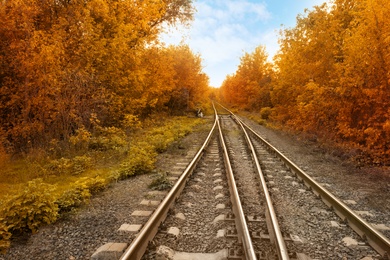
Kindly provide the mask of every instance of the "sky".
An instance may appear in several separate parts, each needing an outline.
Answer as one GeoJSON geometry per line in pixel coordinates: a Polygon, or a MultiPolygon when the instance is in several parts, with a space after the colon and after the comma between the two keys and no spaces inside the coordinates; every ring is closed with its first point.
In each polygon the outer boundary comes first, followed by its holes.
{"type": "Polygon", "coordinates": [[[282,28],[293,28],[296,23],[296,18],[298,14],[303,14],[306,8],[310,10],[316,5],[320,5],[327,0],[265,0],[261,1],[249,0],[194,0],[194,5],[197,11],[189,28],[187,29],[180,25],[177,29],[169,28],[166,33],[161,35],[160,39],[167,44],[179,44],[182,42],[189,45],[194,53],[200,54],[202,59],[203,71],[210,77],[210,85],[214,87],[220,87],[227,75],[235,73],[240,62],[240,58],[245,53],[252,53],[257,46],[261,45],[265,46],[270,62],[279,48],[277,41],[279,32],[282,28]]]}

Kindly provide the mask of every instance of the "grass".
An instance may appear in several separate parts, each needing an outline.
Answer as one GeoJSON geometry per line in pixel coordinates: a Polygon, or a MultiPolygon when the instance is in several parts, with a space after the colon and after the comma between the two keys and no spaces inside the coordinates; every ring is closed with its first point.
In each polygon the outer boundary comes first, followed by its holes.
{"type": "MultiPolygon", "coordinates": [[[[95,193],[107,187],[111,182],[134,175],[152,172],[157,154],[166,150],[171,143],[190,133],[193,127],[202,123],[202,119],[183,117],[173,117],[159,123],[149,122],[146,127],[135,132],[128,136],[124,136],[122,131],[110,129],[111,135],[104,134],[104,139],[100,140],[98,136],[94,137],[94,144],[99,143],[99,147],[107,147],[105,151],[85,150],[85,138],[83,145],[85,152],[82,156],[78,150],[73,157],[61,158],[52,158],[45,156],[31,156],[15,160],[11,160],[1,165],[0,184],[0,251],[4,251],[9,245],[9,240],[13,232],[34,232],[36,227],[54,222],[62,212],[66,212],[86,202],[95,193]],[[40,216],[35,213],[47,212],[50,216],[40,216]],[[30,190],[30,194],[26,194],[26,190],[30,190]],[[37,197],[41,201],[33,201],[37,197]],[[30,223],[27,227],[23,222],[30,223]],[[47,208],[42,210],[43,205],[47,208]],[[44,192],[46,196],[41,196],[44,192]]],[[[157,182],[161,184],[161,179],[157,182]]]]}

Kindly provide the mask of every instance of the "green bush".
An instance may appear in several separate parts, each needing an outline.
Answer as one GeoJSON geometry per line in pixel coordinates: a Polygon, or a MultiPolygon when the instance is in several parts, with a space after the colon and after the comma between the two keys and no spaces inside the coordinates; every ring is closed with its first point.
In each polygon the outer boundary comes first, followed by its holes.
{"type": "Polygon", "coordinates": [[[174,185],[169,181],[168,177],[168,173],[157,173],[156,177],[153,180],[149,185],[149,189],[150,188],[154,190],[165,190],[169,189],[174,185]]]}
{"type": "Polygon", "coordinates": [[[39,227],[45,224],[49,224],[55,221],[58,216],[58,206],[54,203],[55,199],[55,186],[43,183],[41,179],[36,179],[27,183],[27,187],[19,194],[11,197],[1,205],[0,214],[0,250],[4,251],[9,245],[9,241],[12,232],[36,232],[39,227]]]}
{"type": "Polygon", "coordinates": [[[60,212],[65,212],[69,211],[73,208],[79,206],[88,202],[92,194],[104,189],[107,185],[109,180],[104,179],[100,177],[91,178],[87,177],[83,177],[78,180],[73,184],[66,190],[60,194],[55,202],[58,206],[60,212]]]}
{"type": "Polygon", "coordinates": [[[92,159],[89,157],[85,155],[81,156],[76,156],[72,159],[62,158],[54,160],[51,160],[49,164],[46,167],[52,174],[59,175],[67,174],[78,175],[82,173],[88,169],[92,167],[92,159]]]}
{"type": "Polygon", "coordinates": [[[94,150],[102,151],[115,150],[119,150],[126,146],[127,145],[126,136],[125,132],[122,130],[118,128],[114,127],[103,127],[97,126],[96,132],[90,140],[88,145],[89,149],[94,150]]]}
{"type": "Polygon", "coordinates": [[[0,218],[0,253],[5,253],[8,248],[9,248],[10,244],[10,239],[12,235],[9,231],[9,230],[4,218],[0,218]]]}
{"type": "Polygon", "coordinates": [[[147,173],[151,172],[154,168],[154,164],[156,160],[156,156],[155,147],[147,142],[139,142],[130,148],[128,156],[126,160],[121,164],[120,177],[123,178],[134,175],[147,173]]]}

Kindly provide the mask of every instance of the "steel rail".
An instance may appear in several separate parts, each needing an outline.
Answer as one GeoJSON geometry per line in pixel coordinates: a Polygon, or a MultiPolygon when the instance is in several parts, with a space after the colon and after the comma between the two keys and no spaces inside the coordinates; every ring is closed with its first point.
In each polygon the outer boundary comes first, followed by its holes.
{"type": "Polygon", "coordinates": [[[245,127],[251,131],[260,141],[266,145],[266,147],[279,157],[292,172],[309,188],[318,196],[323,200],[325,204],[332,208],[341,219],[345,222],[357,233],[363,238],[382,256],[390,257],[390,240],[380,232],[374,229],[371,225],[358,215],[346,205],[302,170],[279,151],[258,134],[249,126],[239,119],[245,127]]]}
{"type": "Polygon", "coordinates": [[[265,144],[268,149],[281,159],[290,170],[309,188],[318,196],[320,197],[327,206],[332,208],[338,216],[366,241],[375,250],[383,257],[390,257],[390,239],[385,236],[380,232],[375,229],[366,221],[358,215],[346,205],[307,174],[296,165],[278,150],[264,139],[249,126],[231,112],[231,111],[219,104],[222,107],[231,113],[235,117],[249,130],[263,143],[265,144]]]}
{"type": "Polygon", "coordinates": [[[228,179],[229,186],[231,191],[231,195],[232,205],[235,216],[235,221],[240,242],[242,242],[245,259],[253,260],[257,259],[254,249],[252,241],[246,221],[239,195],[233,172],[227,150],[219,120],[217,122],[219,133],[220,142],[223,150],[223,154],[225,165],[226,172],[228,179]]]}
{"type": "Polygon", "coordinates": [[[275,246],[278,255],[278,259],[283,260],[290,260],[287,248],[282,234],[279,225],[277,218],[276,213],[273,206],[271,197],[268,190],[264,176],[262,172],[260,164],[255,149],[247,132],[242,122],[235,114],[225,107],[220,104],[218,104],[232,115],[234,120],[239,124],[243,131],[245,136],[246,141],[250,149],[252,157],[255,162],[256,168],[257,173],[258,173],[266,201],[266,212],[267,224],[270,234],[271,241],[275,246]]]}
{"type": "Polygon", "coordinates": [[[271,241],[275,246],[278,255],[278,259],[283,260],[290,260],[287,248],[281,231],[279,225],[275,210],[273,206],[271,197],[269,193],[265,179],[254,147],[252,142],[244,126],[240,120],[233,114],[235,120],[240,126],[244,132],[246,141],[251,151],[252,157],[255,162],[256,168],[257,173],[258,173],[266,201],[266,208],[267,206],[266,216],[268,219],[267,223],[269,222],[268,228],[270,233],[271,241]]]}
{"type": "Polygon", "coordinates": [[[215,114],[215,120],[213,126],[208,135],[204,143],[197,153],[193,159],[189,164],[175,184],[142,228],[136,237],[128,247],[123,254],[120,259],[123,260],[138,260],[142,257],[145,252],[149,242],[153,239],[157,232],[160,225],[165,219],[167,215],[169,210],[184,188],[188,178],[192,173],[203,154],[211,139],[211,137],[216,127],[218,120],[218,116],[219,115],[215,114]]]}

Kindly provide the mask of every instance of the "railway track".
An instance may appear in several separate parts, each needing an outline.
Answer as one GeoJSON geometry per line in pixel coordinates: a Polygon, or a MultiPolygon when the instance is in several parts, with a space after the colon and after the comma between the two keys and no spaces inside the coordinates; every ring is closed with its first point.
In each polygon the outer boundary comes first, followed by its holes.
{"type": "MultiPolygon", "coordinates": [[[[241,120],[229,111],[234,120],[248,131],[255,144],[257,154],[261,160],[261,168],[266,170],[266,176],[268,183],[272,190],[276,191],[274,197],[278,197],[278,192],[282,190],[291,190],[296,196],[295,200],[291,200],[287,203],[296,203],[295,212],[288,218],[299,223],[299,214],[295,213],[302,208],[302,197],[306,196],[307,191],[311,191],[314,193],[308,193],[310,198],[307,202],[313,198],[312,194],[323,201],[327,207],[323,207],[324,204],[306,207],[308,211],[313,210],[314,215],[318,215],[325,214],[329,217],[310,218],[306,220],[309,226],[313,227],[313,233],[317,232],[321,234],[317,240],[324,240],[328,239],[330,242],[347,240],[351,238],[358,245],[352,249],[340,250],[338,245],[330,252],[324,248],[316,254],[315,250],[309,255],[317,255],[323,259],[331,258],[334,259],[343,257],[346,259],[360,259],[368,255],[374,259],[389,259],[390,249],[390,240],[377,230],[375,229],[357,213],[353,211],[344,203],[323,187],[286,157],[241,120]],[[356,233],[351,233],[349,228],[346,232],[332,232],[342,234],[349,233],[349,236],[341,238],[331,232],[327,233],[328,226],[321,227],[325,223],[330,223],[332,227],[337,228],[348,226],[353,229],[356,233]],[[377,253],[369,252],[368,245],[377,251],[377,253]],[[341,219],[340,226],[338,219],[333,216],[337,214],[341,219]],[[355,252],[344,253],[347,251],[353,251],[355,252]]],[[[291,238],[301,240],[293,233],[286,231],[291,234],[291,238]]],[[[285,211],[285,205],[279,206],[281,212],[285,211]]],[[[319,203],[308,203],[308,205],[315,205],[319,203]]],[[[299,248],[298,251],[305,251],[304,248],[299,248]]],[[[322,247],[326,247],[327,243],[323,243],[322,247]]],[[[284,197],[282,201],[288,201],[284,197]]],[[[289,191],[288,196],[292,196],[289,191]]],[[[320,241],[316,242],[321,245],[320,241]]],[[[310,249],[307,253],[312,252],[310,249]]]]}
{"type": "Polygon", "coordinates": [[[388,259],[390,244],[388,239],[365,223],[362,219],[351,211],[350,216],[346,206],[339,202],[328,192],[263,139],[237,117],[229,112],[216,117],[214,125],[202,147],[177,180],[174,186],[157,207],[151,216],[119,259],[197,259],[361,259],[368,256],[372,259],[388,259]],[[352,249],[342,240],[346,233],[354,241],[359,241],[352,249]],[[359,240],[358,236],[344,224],[348,222],[363,239],[359,240]],[[342,222],[336,220],[336,214],[342,217],[342,222]],[[302,221],[307,225],[302,230],[302,221]],[[335,223],[341,223],[336,227],[331,227],[335,223]],[[307,233],[319,235],[312,235],[305,237],[307,233]],[[325,204],[318,199],[325,200],[325,204]],[[313,190],[314,194],[308,191],[313,190]]]}

